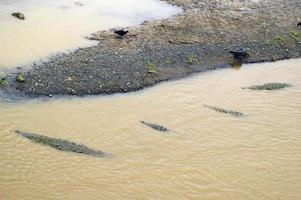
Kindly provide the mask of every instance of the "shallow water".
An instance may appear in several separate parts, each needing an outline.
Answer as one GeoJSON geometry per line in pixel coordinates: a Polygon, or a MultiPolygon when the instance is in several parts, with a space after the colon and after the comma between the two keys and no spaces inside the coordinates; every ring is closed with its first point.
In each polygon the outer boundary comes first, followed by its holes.
{"type": "Polygon", "coordinates": [[[301,198],[301,59],[272,63],[248,65],[239,70],[227,69],[201,74],[188,79],[165,83],[143,91],[124,95],[102,96],[87,98],[63,98],[47,100],[35,100],[27,102],[11,103],[0,102],[0,199],[12,200],[19,199],[62,199],[67,200],[84,199],[213,199],[231,200],[236,199],[273,200],[277,199],[292,200],[301,198]],[[43,134],[52,137],[67,139],[113,154],[112,158],[103,159],[63,152],[30,142],[14,133],[15,129],[43,134]],[[292,84],[292,87],[277,91],[253,91],[240,89],[243,87],[267,82],[286,82],[292,84]],[[203,104],[236,110],[247,115],[239,118],[219,113],[204,107],[203,104]],[[141,124],[140,120],[162,124],[171,129],[169,133],[158,132],[141,124]]]}
{"type": "Polygon", "coordinates": [[[158,0],[144,0],[142,5],[141,0],[54,0],[50,1],[32,0],[0,0],[0,67],[12,67],[28,64],[56,53],[75,49],[79,47],[85,47],[97,44],[95,41],[90,41],[84,38],[97,31],[118,27],[125,27],[139,24],[146,20],[150,21],[169,17],[180,12],[180,8],[168,5],[158,0]],[[21,12],[25,14],[25,20],[20,20],[10,15],[14,12],[21,12]]]}

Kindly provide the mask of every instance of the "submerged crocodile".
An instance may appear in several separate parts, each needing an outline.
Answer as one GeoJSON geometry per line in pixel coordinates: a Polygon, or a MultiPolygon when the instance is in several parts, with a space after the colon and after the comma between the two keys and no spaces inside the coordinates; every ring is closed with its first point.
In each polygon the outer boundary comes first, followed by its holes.
{"type": "Polygon", "coordinates": [[[210,109],[214,110],[221,113],[229,114],[236,117],[241,117],[245,115],[243,113],[231,110],[228,110],[221,108],[213,106],[204,105],[204,107],[206,107],[210,109]]]}
{"type": "Polygon", "coordinates": [[[248,87],[241,88],[243,89],[258,90],[275,90],[282,89],[288,87],[292,86],[291,85],[286,83],[265,83],[267,84],[260,85],[256,85],[248,87]]]}
{"type": "Polygon", "coordinates": [[[16,130],[15,132],[25,138],[29,139],[34,142],[46,145],[61,151],[73,152],[76,153],[89,155],[97,157],[104,157],[109,154],[107,154],[101,151],[92,149],[84,145],[75,143],[67,140],[52,138],[45,136],[33,133],[21,132],[23,131],[16,130]]]}
{"type": "Polygon", "coordinates": [[[170,130],[165,127],[157,124],[150,123],[143,121],[141,121],[141,123],[149,127],[158,131],[164,132],[168,132],[170,130]]]}

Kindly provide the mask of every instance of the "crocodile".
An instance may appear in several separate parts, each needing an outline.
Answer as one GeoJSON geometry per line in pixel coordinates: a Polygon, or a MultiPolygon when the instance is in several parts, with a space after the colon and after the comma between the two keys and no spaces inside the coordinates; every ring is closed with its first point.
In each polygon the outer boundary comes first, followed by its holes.
{"type": "Polygon", "coordinates": [[[92,149],[84,145],[75,143],[75,142],[70,141],[62,139],[53,138],[46,136],[33,133],[24,132],[22,131],[16,130],[15,132],[23,137],[28,139],[36,143],[38,143],[46,145],[61,151],[71,152],[76,153],[90,155],[96,157],[104,157],[108,155],[110,155],[101,151],[92,149]]]}
{"type": "Polygon", "coordinates": [[[163,132],[169,132],[169,129],[163,126],[157,124],[145,122],[146,121],[141,121],[141,123],[155,130],[163,132]]]}
{"type": "Polygon", "coordinates": [[[288,87],[292,86],[291,85],[286,83],[267,83],[262,85],[257,85],[246,87],[241,88],[243,89],[258,90],[277,90],[282,89],[288,87]]]}
{"type": "Polygon", "coordinates": [[[204,105],[204,107],[206,107],[210,109],[214,110],[221,113],[229,114],[236,117],[241,117],[245,115],[243,113],[231,110],[228,110],[221,108],[213,106],[204,105]]]}

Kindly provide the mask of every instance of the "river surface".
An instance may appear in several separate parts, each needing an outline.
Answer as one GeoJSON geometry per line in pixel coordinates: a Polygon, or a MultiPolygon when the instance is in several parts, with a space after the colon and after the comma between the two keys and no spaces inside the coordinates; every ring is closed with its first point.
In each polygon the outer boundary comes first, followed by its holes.
{"type": "Polygon", "coordinates": [[[41,0],[0,0],[0,67],[12,67],[28,65],[32,63],[48,57],[59,52],[67,52],[75,49],[79,47],[95,46],[98,42],[86,40],[85,37],[96,31],[105,30],[117,27],[121,28],[140,24],[146,20],[151,21],[169,17],[181,12],[180,8],[169,5],[158,0],[143,0],[143,4],[140,0],[53,0],[49,1],[41,0]],[[25,16],[25,20],[20,20],[10,15],[15,12],[22,12],[25,16]]]}
{"type": "Polygon", "coordinates": [[[39,99],[12,103],[5,100],[0,100],[0,200],[26,200],[39,199],[48,200],[150,199],[158,199],[249,200],[296,200],[301,198],[301,59],[273,63],[246,65],[239,69],[226,69],[200,74],[187,79],[169,82],[138,92],[119,95],[76,98],[39,99]],[[34,143],[14,133],[16,129],[74,141],[113,154],[113,158],[99,158],[58,151],[49,147],[34,143]],[[253,91],[240,89],[243,87],[267,82],[283,82],[290,83],[292,87],[276,91],[253,91]],[[211,110],[203,106],[205,104],[239,111],[247,115],[239,118],[211,110]],[[140,120],[161,124],[171,129],[170,133],[161,133],[141,124],[140,120]]]}

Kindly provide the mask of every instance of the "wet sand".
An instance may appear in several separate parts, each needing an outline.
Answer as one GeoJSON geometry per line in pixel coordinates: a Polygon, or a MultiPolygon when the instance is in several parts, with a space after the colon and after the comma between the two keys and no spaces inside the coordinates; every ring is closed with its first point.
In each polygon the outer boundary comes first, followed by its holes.
{"type": "Polygon", "coordinates": [[[247,63],[273,61],[300,57],[301,53],[300,35],[301,31],[297,26],[300,19],[301,6],[298,0],[287,1],[279,0],[256,1],[252,0],[242,1],[213,1],[176,0],[167,2],[183,7],[184,12],[180,15],[168,19],[150,23],[146,22],[139,26],[128,28],[131,33],[121,40],[115,37],[112,30],[99,32],[92,34],[93,39],[100,41],[96,47],[80,48],[72,53],[54,56],[48,61],[41,64],[33,65],[31,69],[11,71],[12,75],[8,85],[4,90],[10,93],[19,92],[27,96],[79,95],[102,94],[109,94],[121,92],[135,91],[162,81],[181,78],[197,72],[202,72],[219,68],[230,67],[234,61],[228,51],[240,48],[246,48],[250,56],[242,62],[247,63]],[[15,83],[15,76],[20,72],[24,73],[26,83],[15,83]]]}

